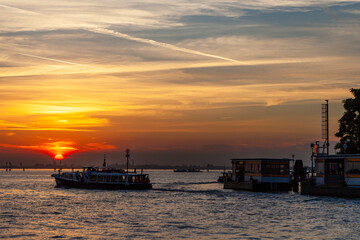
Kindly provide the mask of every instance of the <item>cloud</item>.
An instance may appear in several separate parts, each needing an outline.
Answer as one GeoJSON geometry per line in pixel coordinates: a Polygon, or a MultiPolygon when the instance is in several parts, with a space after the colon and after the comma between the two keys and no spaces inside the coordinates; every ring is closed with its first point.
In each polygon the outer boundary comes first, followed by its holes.
{"type": "Polygon", "coordinates": [[[0,3],[0,8],[6,8],[4,9],[9,10],[15,12],[19,14],[24,14],[34,16],[40,15],[40,14],[36,12],[23,9],[15,7],[5,5],[1,4],[0,3]]]}
{"type": "Polygon", "coordinates": [[[38,151],[47,153],[53,156],[60,154],[65,156],[75,152],[79,149],[73,146],[75,143],[71,141],[58,141],[56,142],[44,143],[40,145],[22,145],[2,144],[0,142],[0,146],[7,148],[13,148],[26,149],[38,151]]]}
{"type": "Polygon", "coordinates": [[[353,14],[358,15],[360,15],[360,10],[356,9],[349,9],[345,10],[342,10],[342,12],[353,14]]]}
{"type": "Polygon", "coordinates": [[[107,150],[112,150],[116,149],[116,146],[108,144],[105,142],[93,142],[86,144],[86,145],[83,150],[84,151],[90,151],[107,150]]]}
{"type": "Polygon", "coordinates": [[[94,142],[88,143],[82,146],[72,141],[57,141],[54,142],[41,143],[37,145],[22,145],[8,144],[0,143],[0,146],[6,148],[14,148],[31,150],[43,152],[49,154],[53,156],[60,154],[64,156],[67,156],[76,152],[87,152],[103,150],[112,150],[116,149],[116,147],[105,142],[94,142]]]}
{"type": "Polygon", "coordinates": [[[183,52],[196,55],[208,57],[232,62],[237,62],[239,61],[233,59],[220,56],[206,53],[194,50],[184,48],[161,42],[156,41],[149,39],[134,37],[127,34],[122,33],[111,30],[100,28],[97,28],[93,29],[89,29],[89,31],[92,31],[97,33],[106,34],[133,41],[144,43],[159,47],[166,48],[171,50],[183,52]]]}
{"type": "MultiPolygon", "coordinates": [[[[203,2],[196,2],[188,0],[183,0],[175,2],[166,2],[157,0],[147,1],[133,1],[129,2],[119,1],[110,1],[102,2],[91,0],[84,2],[79,1],[43,2],[29,2],[21,0],[16,1],[5,1],[0,7],[0,19],[3,23],[1,32],[31,31],[61,29],[77,29],[87,27],[94,27],[107,28],[113,26],[121,29],[130,31],[135,27],[138,29],[166,29],[174,27],[180,27],[187,24],[181,21],[184,16],[212,16],[238,19],[245,15],[250,14],[247,10],[268,11],[301,11],[307,11],[312,7],[329,7],[337,5],[344,4],[344,2],[335,0],[305,1],[292,1],[284,0],[280,1],[268,0],[241,1],[229,0],[219,2],[214,0],[203,2]],[[17,14],[16,18],[13,14],[17,14]]],[[[345,2],[348,4],[359,2],[354,0],[345,2]]]]}
{"type": "Polygon", "coordinates": [[[57,59],[44,57],[33,55],[21,53],[16,53],[23,56],[25,56],[35,58],[51,61],[62,63],[73,65],[89,68],[94,68],[92,67],[91,66],[77,63],[66,61],[61,60],[57,59]]]}

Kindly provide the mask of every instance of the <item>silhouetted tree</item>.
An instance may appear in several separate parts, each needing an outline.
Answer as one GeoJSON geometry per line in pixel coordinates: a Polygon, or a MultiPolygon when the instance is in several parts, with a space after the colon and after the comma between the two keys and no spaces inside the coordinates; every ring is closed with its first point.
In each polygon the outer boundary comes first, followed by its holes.
{"type": "Polygon", "coordinates": [[[343,100],[343,104],[345,111],[343,115],[339,120],[339,131],[334,135],[340,138],[340,142],[336,144],[335,149],[339,149],[339,154],[346,153],[351,154],[360,153],[360,89],[355,89],[353,88],[349,90],[354,96],[354,98],[350,98],[343,100]],[[346,144],[346,148],[345,149],[344,144],[346,144]]]}

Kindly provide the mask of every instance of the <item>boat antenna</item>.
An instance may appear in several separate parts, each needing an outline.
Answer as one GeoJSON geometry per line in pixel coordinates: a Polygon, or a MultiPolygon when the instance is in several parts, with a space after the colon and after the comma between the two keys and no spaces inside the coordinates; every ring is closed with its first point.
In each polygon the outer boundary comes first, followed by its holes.
{"type": "Polygon", "coordinates": [[[104,154],[104,159],[103,166],[105,169],[106,165],[106,154],[104,154]]]}

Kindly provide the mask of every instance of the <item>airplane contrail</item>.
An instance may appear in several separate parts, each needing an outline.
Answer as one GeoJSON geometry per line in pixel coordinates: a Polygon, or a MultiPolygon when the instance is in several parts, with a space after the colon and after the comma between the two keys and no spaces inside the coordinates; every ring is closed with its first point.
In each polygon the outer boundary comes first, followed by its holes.
{"type": "Polygon", "coordinates": [[[5,5],[1,4],[0,3],[0,7],[15,11],[22,13],[28,14],[31,15],[40,15],[40,14],[36,12],[23,9],[15,7],[5,5]]]}
{"type": "Polygon", "coordinates": [[[239,61],[233,59],[220,56],[206,53],[198,51],[180,47],[166,43],[160,42],[154,40],[143,38],[142,38],[131,36],[127,34],[122,33],[107,29],[101,28],[92,28],[87,30],[90,30],[88,31],[104,34],[110,35],[125,39],[148,44],[155,46],[161,47],[173,50],[202,56],[219,59],[227,61],[239,63],[239,61]]]}
{"type": "Polygon", "coordinates": [[[93,67],[88,65],[80,64],[72,62],[66,61],[50,58],[33,55],[20,53],[16,53],[23,56],[25,56],[35,58],[46,60],[62,63],[73,65],[74,65],[90,68],[95,68],[93,67]]]}

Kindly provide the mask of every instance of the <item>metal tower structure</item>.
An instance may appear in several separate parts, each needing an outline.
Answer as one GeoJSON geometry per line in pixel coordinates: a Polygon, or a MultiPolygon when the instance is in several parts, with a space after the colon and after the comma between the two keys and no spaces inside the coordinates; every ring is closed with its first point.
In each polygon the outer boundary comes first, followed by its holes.
{"type": "Polygon", "coordinates": [[[327,102],[323,104],[322,105],[322,139],[324,139],[324,143],[322,148],[323,150],[323,154],[329,154],[329,113],[328,104],[328,100],[324,100],[327,102]]]}
{"type": "Polygon", "coordinates": [[[103,167],[105,168],[107,164],[106,163],[106,154],[104,154],[104,156],[103,167]]]}

